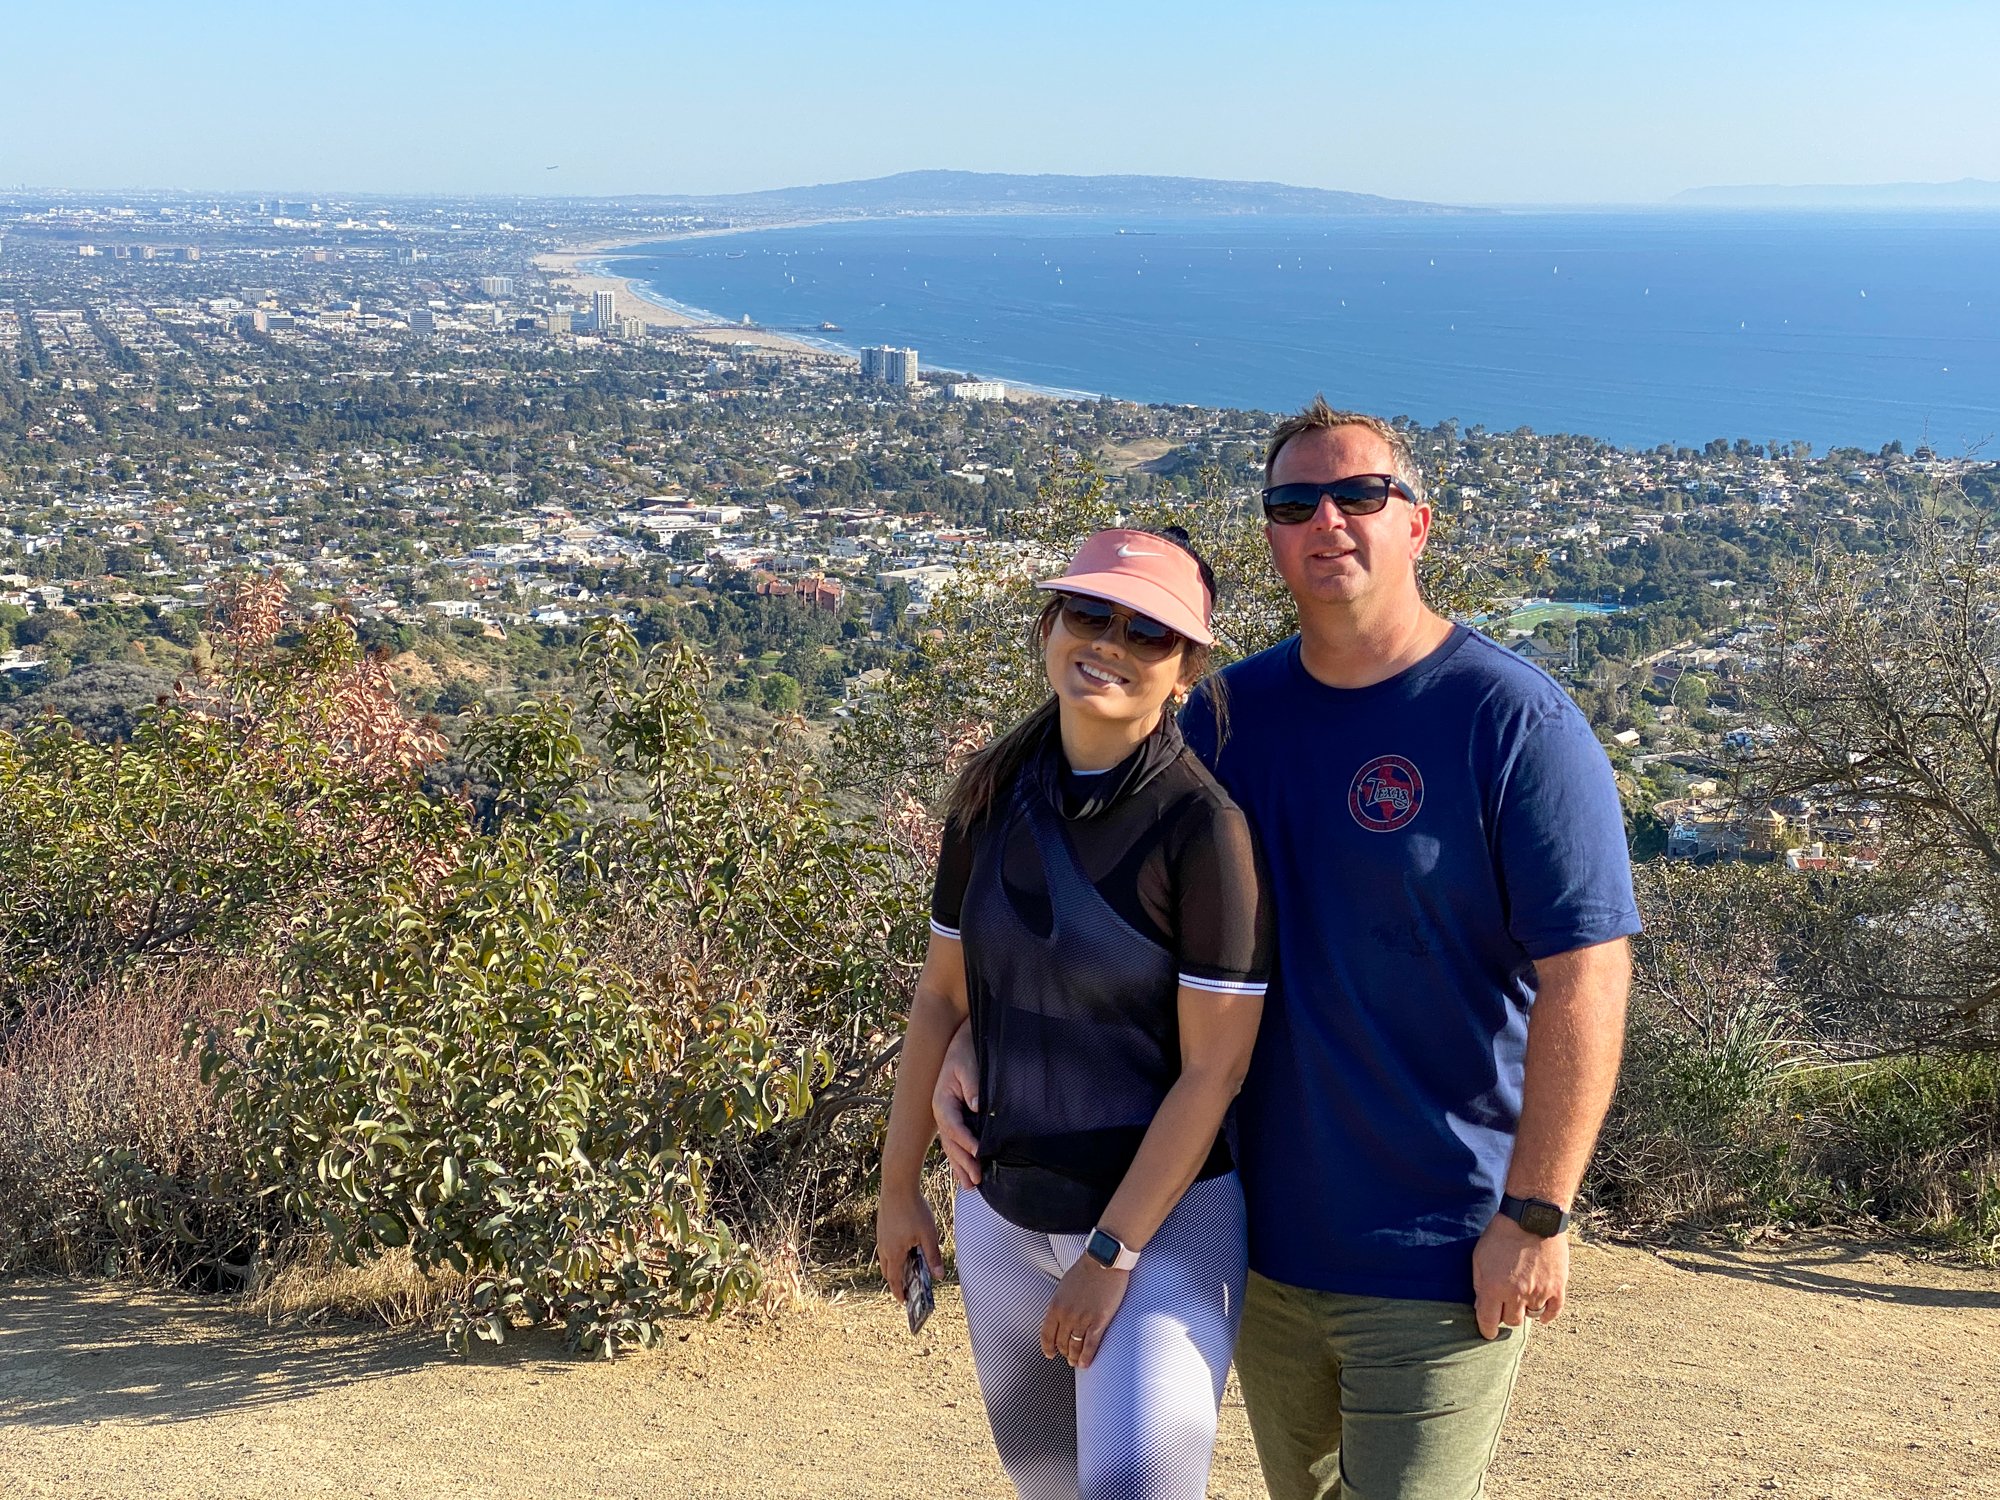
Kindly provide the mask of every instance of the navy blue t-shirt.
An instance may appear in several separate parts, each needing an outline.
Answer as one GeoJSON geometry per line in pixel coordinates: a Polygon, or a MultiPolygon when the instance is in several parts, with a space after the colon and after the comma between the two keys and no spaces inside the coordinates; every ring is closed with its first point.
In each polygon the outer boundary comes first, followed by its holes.
{"type": "Polygon", "coordinates": [[[1639,931],[1621,810],[1609,762],[1579,709],[1547,674],[1479,634],[1457,626],[1439,648],[1394,678],[1362,689],[1332,689],[1304,670],[1297,636],[1226,669],[1229,731],[1218,754],[1213,716],[1199,693],[1182,716],[1185,737],[1248,817],[1266,851],[1277,934],[1276,965],[1239,1113],[1252,1268],[1279,1282],[1340,1293],[1471,1302],[1471,1250],[1498,1207],[1518,1121],[1535,960],[1639,931]]]}

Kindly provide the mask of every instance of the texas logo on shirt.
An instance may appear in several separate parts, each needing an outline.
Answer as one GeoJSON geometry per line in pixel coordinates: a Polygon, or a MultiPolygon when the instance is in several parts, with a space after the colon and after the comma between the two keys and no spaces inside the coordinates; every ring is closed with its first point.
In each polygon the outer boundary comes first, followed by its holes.
{"type": "Polygon", "coordinates": [[[1348,801],[1350,812],[1362,827],[1371,831],[1390,832],[1404,827],[1414,819],[1421,808],[1424,789],[1421,774],[1411,761],[1400,756],[1384,755],[1369,761],[1356,774],[1350,786],[1348,801]]]}

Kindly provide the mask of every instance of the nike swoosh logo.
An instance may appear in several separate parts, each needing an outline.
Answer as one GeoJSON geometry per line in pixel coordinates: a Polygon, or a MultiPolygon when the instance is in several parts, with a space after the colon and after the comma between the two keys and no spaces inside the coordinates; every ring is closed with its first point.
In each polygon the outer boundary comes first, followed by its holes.
{"type": "Polygon", "coordinates": [[[1161,556],[1166,555],[1154,551],[1130,548],[1129,544],[1121,544],[1116,550],[1116,555],[1120,557],[1161,556]]]}

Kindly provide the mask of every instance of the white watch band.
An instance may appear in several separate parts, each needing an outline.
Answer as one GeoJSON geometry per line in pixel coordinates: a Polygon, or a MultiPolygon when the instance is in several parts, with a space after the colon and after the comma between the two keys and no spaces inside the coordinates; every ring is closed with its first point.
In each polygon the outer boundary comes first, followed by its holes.
{"type": "Polygon", "coordinates": [[[1117,1252],[1109,1264],[1108,1269],[1120,1271],[1129,1271],[1136,1267],[1140,1258],[1140,1251],[1127,1246],[1114,1235],[1100,1226],[1095,1227],[1086,1243],[1100,1236],[1118,1246],[1117,1252]]]}

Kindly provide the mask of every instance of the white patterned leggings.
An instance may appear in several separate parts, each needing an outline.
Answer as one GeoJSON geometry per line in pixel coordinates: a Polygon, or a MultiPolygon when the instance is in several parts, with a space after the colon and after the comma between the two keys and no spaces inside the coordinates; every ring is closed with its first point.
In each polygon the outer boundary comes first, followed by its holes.
{"type": "Polygon", "coordinates": [[[1246,1277],[1246,1225],[1241,1183],[1234,1172],[1192,1184],[1147,1246],[1092,1363],[1082,1371],[1042,1354],[1040,1331],[1060,1278],[1081,1255],[1086,1236],[1041,1234],[1018,1227],[994,1211],[976,1189],[957,1193],[955,1215],[956,1259],[981,1389],[1001,1461],[1022,1500],[1198,1500],[1205,1494],[1221,1397],[1238,1332],[1246,1277]]]}

